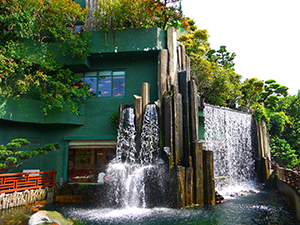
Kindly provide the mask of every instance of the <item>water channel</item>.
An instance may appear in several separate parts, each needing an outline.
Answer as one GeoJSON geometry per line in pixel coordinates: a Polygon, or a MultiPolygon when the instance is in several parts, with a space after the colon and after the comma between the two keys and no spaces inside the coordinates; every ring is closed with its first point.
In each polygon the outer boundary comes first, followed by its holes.
{"type": "MultiPolygon", "coordinates": [[[[209,225],[213,224],[217,225],[248,224],[246,225],[257,224],[287,224],[291,225],[300,223],[296,216],[296,212],[289,202],[280,195],[274,190],[266,192],[262,191],[251,195],[231,198],[221,204],[210,206],[204,206],[182,209],[158,208],[148,209],[150,208],[124,208],[120,209],[110,208],[97,208],[92,204],[78,203],[73,205],[59,204],[52,204],[46,205],[45,209],[50,210],[56,210],[60,212],[67,218],[75,218],[80,221],[79,225],[94,225],[105,224],[115,225],[120,224],[129,225],[149,225],[154,224],[167,225],[186,224],[209,225]]],[[[31,213],[26,206],[7,210],[2,210],[0,216],[0,224],[7,225],[28,224],[28,220],[31,213]]]]}
{"type": "Polygon", "coordinates": [[[95,209],[94,206],[89,206],[80,204],[71,206],[57,205],[50,205],[46,208],[53,209],[60,211],[65,216],[69,218],[77,218],[85,225],[108,224],[112,225],[117,224],[143,225],[158,224],[164,225],[187,224],[204,224],[208,225],[213,224],[226,224],[230,225],[235,224],[294,224],[300,224],[300,221],[297,219],[295,210],[286,199],[285,199],[274,190],[268,192],[262,191],[251,195],[231,198],[221,204],[210,206],[204,206],[182,209],[158,208],[148,209],[150,208],[124,208],[120,209],[108,208],[103,208],[95,209]]]}

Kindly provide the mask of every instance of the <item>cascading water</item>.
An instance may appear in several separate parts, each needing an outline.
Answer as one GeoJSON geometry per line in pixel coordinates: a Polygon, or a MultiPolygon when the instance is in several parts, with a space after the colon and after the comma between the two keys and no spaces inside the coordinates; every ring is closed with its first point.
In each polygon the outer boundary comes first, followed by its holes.
{"type": "Polygon", "coordinates": [[[165,187],[167,179],[166,178],[164,162],[160,159],[160,146],[158,117],[155,105],[151,104],[146,107],[143,123],[141,137],[141,148],[136,148],[136,131],[134,121],[134,108],[128,108],[124,109],[122,115],[119,126],[118,135],[118,141],[117,145],[116,156],[108,166],[107,171],[108,196],[111,204],[124,208],[137,207],[143,207],[141,208],[156,206],[165,201],[165,187]]]}
{"type": "Polygon", "coordinates": [[[206,144],[206,149],[214,151],[214,166],[215,186],[217,191],[226,196],[231,195],[235,195],[241,192],[253,190],[253,186],[251,184],[253,183],[254,175],[255,163],[253,151],[252,128],[252,115],[231,110],[230,109],[206,105],[204,109],[205,138],[206,144]]]}

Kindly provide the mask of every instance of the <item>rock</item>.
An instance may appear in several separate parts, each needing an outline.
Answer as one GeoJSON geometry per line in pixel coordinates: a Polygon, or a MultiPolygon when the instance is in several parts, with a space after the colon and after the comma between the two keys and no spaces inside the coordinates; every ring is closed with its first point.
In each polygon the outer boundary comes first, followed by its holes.
{"type": "Polygon", "coordinates": [[[51,224],[56,223],[60,225],[73,225],[74,223],[69,219],[64,218],[59,212],[55,211],[51,211],[41,210],[32,215],[29,220],[28,225],[36,225],[47,224],[51,224]]]}

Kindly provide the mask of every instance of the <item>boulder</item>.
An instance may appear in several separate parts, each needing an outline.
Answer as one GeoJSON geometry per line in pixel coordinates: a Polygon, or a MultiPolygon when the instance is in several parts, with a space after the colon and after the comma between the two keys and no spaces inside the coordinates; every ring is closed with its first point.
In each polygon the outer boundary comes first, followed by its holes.
{"type": "Polygon", "coordinates": [[[61,225],[71,225],[75,224],[69,219],[64,218],[59,212],[55,211],[51,211],[41,210],[32,215],[29,220],[28,225],[32,225],[51,224],[56,224],[54,223],[61,225]]]}

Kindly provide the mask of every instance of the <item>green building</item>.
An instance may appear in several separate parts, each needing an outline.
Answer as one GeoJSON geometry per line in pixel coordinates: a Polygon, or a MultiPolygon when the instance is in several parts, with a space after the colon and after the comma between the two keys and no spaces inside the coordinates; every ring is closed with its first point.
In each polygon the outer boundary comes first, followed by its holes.
{"type": "Polygon", "coordinates": [[[49,143],[59,143],[60,149],[42,156],[36,156],[20,167],[7,172],[22,172],[23,169],[44,171],[57,170],[57,181],[84,182],[95,182],[95,176],[115,154],[117,131],[111,124],[110,119],[114,112],[118,112],[120,104],[133,104],[133,95],[141,95],[141,83],[146,82],[150,83],[150,103],[158,100],[158,53],[160,49],[166,48],[166,31],[155,28],[151,29],[141,29],[123,30],[105,34],[101,31],[94,31],[91,37],[90,56],[83,60],[75,59],[57,54],[59,60],[75,72],[80,74],[85,82],[91,83],[91,96],[81,106],[82,115],[71,114],[67,111],[52,110],[45,117],[41,107],[41,102],[27,99],[22,99],[18,101],[2,99],[0,105],[0,143],[5,144],[16,138],[27,138],[32,144],[26,148],[33,149],[49,143]]]}

